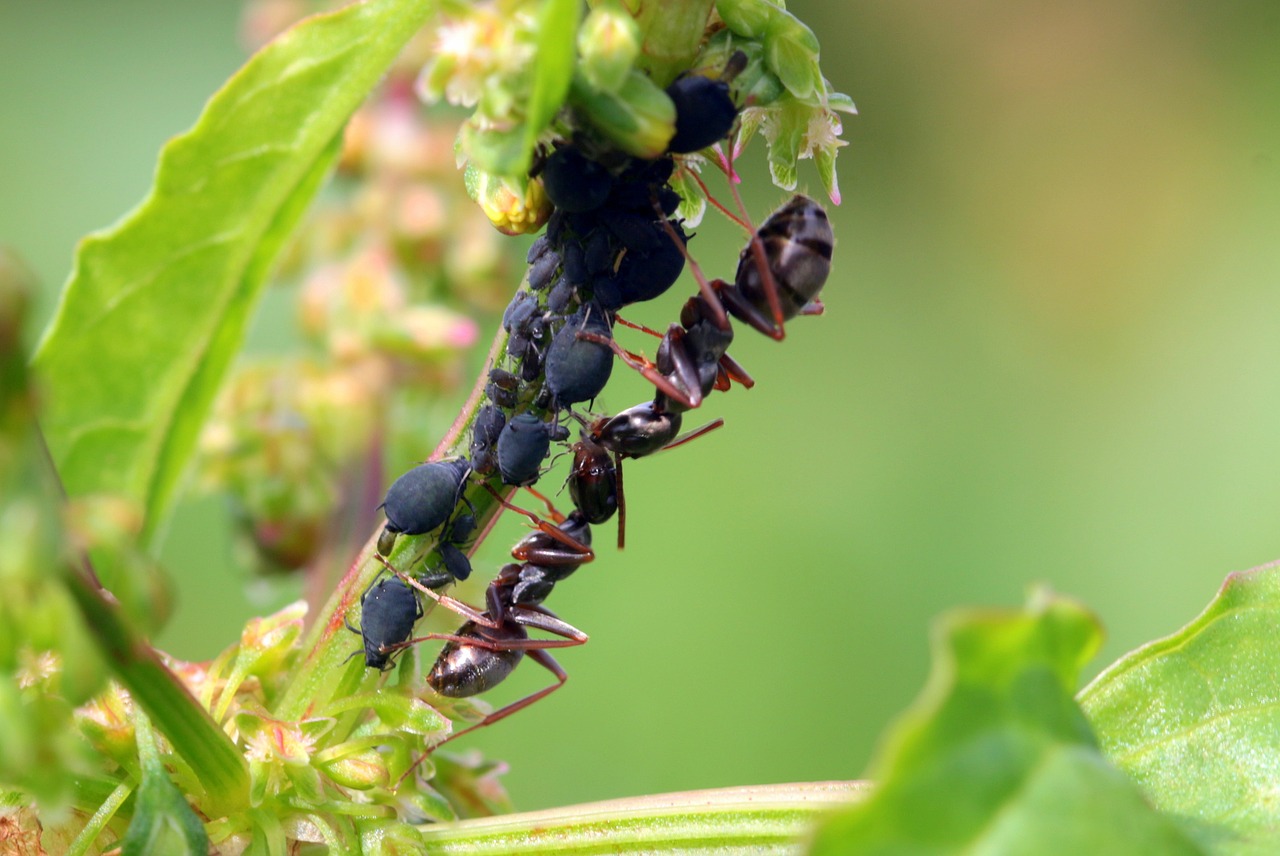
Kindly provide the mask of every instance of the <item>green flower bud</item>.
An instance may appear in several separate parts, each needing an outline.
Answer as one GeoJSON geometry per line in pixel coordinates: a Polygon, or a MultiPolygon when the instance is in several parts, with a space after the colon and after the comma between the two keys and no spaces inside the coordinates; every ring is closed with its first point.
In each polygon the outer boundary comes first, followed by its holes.
{"type": "Polygon", "coordinates": [[[121,687],[111,683],[107,690],[89,703],[75,710],[75,719],[80,731],[99,753],[113,760],[127,769],[136,764],[137,748],[133,706],[132,701],[121,687]]]}
{"type": "Polygon", "coordinates": [[[616,93],[624,83],[640,52],[641,34],[637,23],[622,6],[614,1],[599,5],[589,13],[579,33],[577,45],[580,57],[580,68],[591,85],[604,92],[616,93]]]}
{"type": "Polygon", "coordinates": [[[385,756],[375,748],[368,748],[322,762],[317,755],[317,766],[323,774],[339,785],[358,790],[366,790],[376,787],[384,787],[390,784],[391,780],[385,756]]]}
{"type": "MultiPolygon", "coordinates": [[[[416,790],[401,789],[396,796],[401,809],[400,814],[411,822],[446,822],[459,819],[455,810],[443,795],[425,783],[419,783],[416,790]]],[[[420,773],[423,779],[429,778],[425,774],[420,773]]]]}
{"type": "Polygon", "coordinates": [[[641,159],[656,159],[663,154],[675,130],[675,108],[669,97],[642,72],[633,69],[620,89],[614,94],[594,88],[583,76],[575,76],[570,93],[570,100],[580,119],[590,124],[620,150],[641,159]]]}
{"type": "Polygon", "coordinates": [[[717,0],[716,5],[717,12],[728,28],[739,35],[752,39],[763,40],[770,29],[772,23],[781,12],[779,8],[766,0],[717,0]]]}
{"type": "Polygon", "coordinates": [[[378,819],[359,821],[358,826],[360,833],[360,852],[369,856],[418,856],[425,851],[426,846],[421,836],[413,826],[395,821],[378,819]]]}

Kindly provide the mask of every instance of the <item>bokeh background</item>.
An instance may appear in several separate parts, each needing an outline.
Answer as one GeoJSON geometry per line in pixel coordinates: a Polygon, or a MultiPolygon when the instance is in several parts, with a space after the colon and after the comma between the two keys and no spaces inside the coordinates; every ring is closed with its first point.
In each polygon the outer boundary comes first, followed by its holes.
{"type": "MultiPolygon", "coordinates": [[[[629,548],[609,550],[556,591],[554,609],[592,635],[591,644],[560,655],[572,678],[557,695],[465,742],[511,763],[506,782],[521,808],[722,785],[857,777],[884,726],[917,692],[926,673],[929,622],[960,605],[1016,605],[1039,582],[1083,599],[1100,615],[1109,639],[1092,669],[1192,618],[1230,572],[1280,557],[1280,3],[1269,0],[1187,3],[1150,0],[950,3],[940,0],[796,1],[789,6],[820,35],[828,77],[859,104],[840,163],[844,204],[832,213],[839,245],[823,318],[797,320],[781,345],[743,331],[733,352],[758,378],[756,389],[713,398],[703,409],[729,425],[694,445],[628,466],[629,548]]],[[[242,61],[234,1],[49,0],[0,4],[0,240],[18,249],[42,279],[41,321],[48,316],[80,235],[109,224],[144,196],[158,148],[193,122],[203,101],[242,61]]],[[[206,658],[234,640],[244,620],[296,597],[297,586],[248,582],[230,557],[223,506],[204,498],[184,503],[164,549],[181,601],[160,643],[184,658],[206,658]]],[[[707,269],[730,276],[741,237],[722,222],[707,224],[693,247],[707,269]]],[[[759,217],[783,200],[758,162],[746,167],[748,206],[759,217]]],[[[638,379],[616,380],[602,406],[617,410],[647,396],[638,379]]],[[[638,319],[665,325],[692,286],[686,281],[638,319]]],[[[495,568],[520,528],[507,520],[477,561],[495,568]]],[[[506,701],[542,685],[545,673],[527,666],[494,699],[506,701]]],[[[448,426],[424,427],[424,456],[448,426]]],[[[810,164],[801,180],[819,186],[810,164]]]]}

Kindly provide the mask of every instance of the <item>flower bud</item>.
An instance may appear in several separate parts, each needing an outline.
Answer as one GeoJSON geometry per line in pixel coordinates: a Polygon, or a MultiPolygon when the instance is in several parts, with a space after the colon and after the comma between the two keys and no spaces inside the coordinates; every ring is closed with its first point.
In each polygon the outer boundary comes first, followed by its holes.
{"type": "Polygon", "coordinates": [[[675,107],[668,95],[639,70],[632,69],[620,89],[612,93],[595,88],[583,77],[574,77],[569,99],[582,119],[589,122],[614,145],[627,154],[646,160],[656,159],[664,153],[675,131],[675,107]]]}
{"type": "Polygon", "coordinates": [[[322,773],[340,786],[361,790],[387,786],[391,780],[384,755],[373,747],[323,761],[317,756],[316,765],[322,773]]]}
{"type": "Polygon", "coordinates": [[[478,203],[495,228],[507,235],[532,234],[539,230],[549,218],[553,209],[540,181],[521,177],[503,177],[487,173],[472,165],[468,165],[463,179],[469,196],[478,203]]]}
{"type": "Polygon", "coordinates": [[[635,21],[619,3],[610,2],[599,5],[589,13],[579,32],[577,45],[580,58],[579,66],[589,83],[600,91],[616,93],[624,83],[640,52],[641,34],[635,21]]]}

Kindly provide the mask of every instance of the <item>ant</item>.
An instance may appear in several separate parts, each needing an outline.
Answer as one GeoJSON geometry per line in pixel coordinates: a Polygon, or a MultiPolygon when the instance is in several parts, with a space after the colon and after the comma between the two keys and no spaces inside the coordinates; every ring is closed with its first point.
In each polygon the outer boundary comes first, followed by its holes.
{"type": "MultiPolygon", "coordinates": [[[[446,737],[442,743],[501,720],[549,695],[565,683],[567,674],[547,649],[584,645],[588,636],[540,605],[559,581],[593,558],[590,548],[590,527],[579,511],[566,516],[555,513],[557,526],[532,532],[513,547],[512,554],[522,562],[507,564],[486,589],[484,610],[437,592],[397,570],[387,559],[375,553],[375,558],[395,576],[394,581],[404,588],[411,586],[467,620],[455,633],[431,633],[412,639],[407,631],[399,641],[378,648],[384,658],[421,641],[437,640],[446,642],[427,676],[427,684],[440,695],[456,698],[470,697],[494,688],[514,670],[525,654],[552,673],[557,682],[490,713],[479,722],[446,737]],[[543,631],[559,638],[529,638],[529,630],[543,631]]],[[[425,753],[410,768],[410,772],[426,757],[425,753]]]]}
{"type": "Polygon", "coordinates": [[[623,486],[622,463],[625,458],[637,458],[679,446],[722,426],[725,420],[719,418],[677,438],[682,422],[682,412],[662,409],[654,402],[644,402],[611,417],[602,417],[589,424],[584,421],[579,441],[571,446],[574,456],[567,482],[572,501],[588,522],[595,524],[605,522],[617,511],[619,515],[618,548],[625,548],[625,502],[623,486]]]}

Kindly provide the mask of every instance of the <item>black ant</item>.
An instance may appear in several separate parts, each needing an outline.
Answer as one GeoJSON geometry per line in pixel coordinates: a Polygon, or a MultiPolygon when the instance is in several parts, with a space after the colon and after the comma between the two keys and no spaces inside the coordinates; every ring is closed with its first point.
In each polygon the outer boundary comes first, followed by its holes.
{"type": "Polygon", "coordinates": [[[572,500],[588,522],[604,523],[617,511],[619,515],[618,548],[625,548],[625,500],[623,486],[622,463],[625,458],[637,458],[682,445],[725,424],[720,418],[677,438],[683,419],[679,411],[661,409],[655,402],[644,402],[611,417],[604,417],[584,426],[578,442],[572,445],[574,457],[567,482],[572,500]]]}
{"type": "MultiPolygon", "coordinates": [[[[419,642],[433,640],[446,642],[427,676],[427,684],[439,694],[455,698],[472,697],[495,687],[513,671],[525,654],[554,675],[557,682],[490,713],[479,722],[445,738],[442,743],[499,721],[540,700],[564,684],[568,676],[547,649],[586,644],[588,635],[558,618],[541,604],[557,583],[593,557],[590,547],[590,528],[579,511],[566,516],[555,513],[558,525],[532,532],[513,547],[512,554],[522,562],[506,565],[486,589],[484,611],[436,591],[395,569],[384,557],[375,556],[395,576],[394,581],[404,588],[411,586],[467,620],[455,633],[431,633],[413,639],[403,638],[378,650],[388,656],[419,642]],[[529,638],[530,629],[546,632],[558,638],[529,638]]],[[[410,769],[414,768],[426,755],[421,756],[410,769]]]]}

